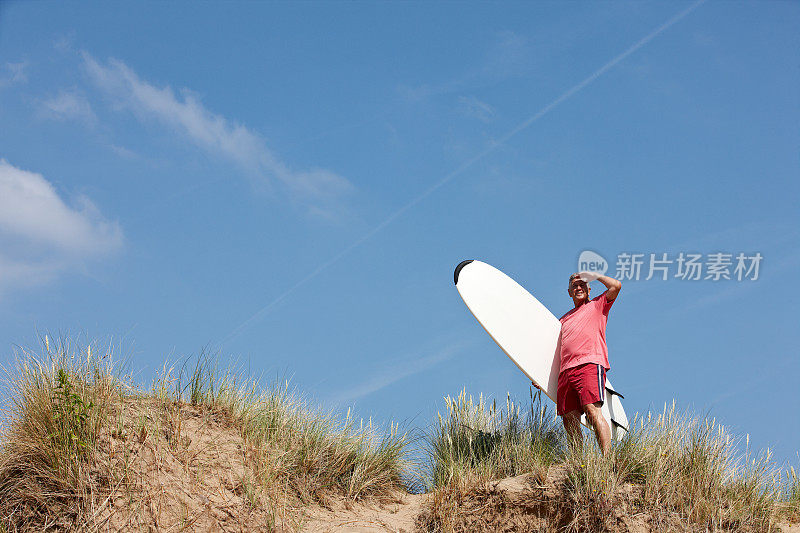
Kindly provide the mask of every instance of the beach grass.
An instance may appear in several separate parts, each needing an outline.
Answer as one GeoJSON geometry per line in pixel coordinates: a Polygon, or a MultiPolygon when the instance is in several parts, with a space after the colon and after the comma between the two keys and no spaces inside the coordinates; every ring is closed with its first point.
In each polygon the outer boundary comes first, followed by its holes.
{"type": "MultiPolygon", "coordinates": [[[[219,368],[218,359],[205,352],[178,365],[166,365],[146,391],[115,373],[111,346],[81,345],[64,338],[56,342],[44,336],[41,351],[18,350],[15,367],[6,372],[9,399],[4,409],[3,432],[0,446],[0,527],[10,531],[33,531],[54,527],[67,530],[81,529],[98,516],[109,516],[108,501],[124,501],[129,511],[142,516],[129,518],[127,524],[146,524],[152,491],[142,485],[153,468],[164,468],[165,461],[185,462],[185,470],[202,485],[204,464],[197,464],[198,450],[188,448],[198,438],[186,426],[199,415],[237,434],[236,454],[241,465],[234,490],[253,506],[268,509],[274,525],[279,516],[285,521],[293,506],[309,502],[322,503],[333,497],[353,501],[365,499],[388,499],[405,488],[401,477],[409,467],[405,456],[409,437],[393,424],[385,430],[348,414],[342,418],[313,406],[282,381],[266,388],[234,371],[219,368]]],[[[191,522],[191,513],[187,506],[174,524],[191,522]]],[[[168,487],[162,487],[160,497],[166,501],[170,496],[168,487]]],[[[159,507],[157,520],[165,520],[159,507]]]]}
{"type": "Polygon", "coordinates": [[[18,525],[68,522],[80,513],[82,505],[96,488],[88,476],[94,458],[100,433],[107,421],[107,412],[121,386],[111,368],[107,350],[95,344],[80,345],[68,339],[44,337],[41,351],[19,350],[16,369],[7,374],[8,399],[3,408],[3,431],[0,452],[0,517],[10,531],[18,525]],[[59,508],[65,513],[60,516],[45,510],[59,508]]]}
{"type": "Polygon", "coordinates": [[[499,479],[524,473],[545,469],[564,453],[560,425],[555,419],[551,407],[541,399],[541,393],[531,394],[530,406],[524,407],[507,396],[499,406],[496,401],[488,402],[481,395],[476,399],[462,390],[457,397],[446,397],[444,413],[438,412],[438,421],[428,438],[427,454],[429,477],[427,481],[429,489],[443,487],[455,482],[463,482],[463,477],[478,480],[499,479]]]}
{"type": "Polygon", "coordinates": [[[679,412],[673,403],[660,412],[634,417],[627,435],[604,457],[587,431],[583,446],[569,446],[551,402],[532,389],[524,403],[507,396],[500,402],[462,392],[444,399],[444,407],[422,440],[426,458],[418,465],[408,460],[411,438],[394,423],[385,428],[347,413],[340,416],[311,404],[283,378],[265,387],[242,372],[219,364],[220,356],[208,352],[165,366],[148,387],[140,387],[116,369],[113,346],[44,337],[40,350],[19,349],[14,367],[7,370],[0,450],[0,531],[123,529],[187,529],[208,527],[213,506],[224,506],[231,520],[272,531],[303,528],[303,509],[311,504],[330,508],[331,501],[394,503],[412,487],[430,493],[416,526],[423,531],[492,531],[502,527],[543,531],[614,531],[638,519],[651,530],[724,531],[774,531],[781,521],[800,520],[800,481],[794,467],[778,467],[769,453],[752,451],[748,437],[738,438],[711,417],[679,412]],[[495,482],[516,476],[525,480],[518,498],[510,500],[497,491],[495,482]]]}
{"type": "MultiPolygon", "coordinates": [[[[794,469],[782,470],[772,460],[769,451],[755,453],[750,449],[748,437],[738,439],[712,418],[679,413],[673,405],[634,420],[622,441],[614,443],[610,455],[604,456],[587,430],[584,446],[567,446],[559,421],[534,397],[524,419],[520,415],[522,409],[509,398],[503,409],[461,392],[457,398],[445,398],[445,411],[428,435],[430,484],[434,495],[421,523],[429,531],[491,530],[484,525],[495,523],[488,517],[474,517],[472,522],[464,521],[463,514],[480,500],[487,501],[486,482],[526,472],[533,473],[533,484],[542,486],[549,468],[559,472],[550,482],[555,493],[530,492],[539,510],[526,517],[528,526],[542,531],[616,531],[626,517],[646,515],[650,530],[755,531],[777,531],[776,523],[796,515],[799,483],[794,469]]],[[[511,515],[515,512],[486,505],[487,512],[511,515]]]]}
{"type": "Polygon", "coordinates": [[[616,444],[608,457],[603,457],[594,445],[571,449],[565,460],[567,475],[564,493],[572,502],[572,522],[577,529],[589,526],[611,528],[614,517],[608,510],[619,507],[622,495],[628,498],[626,503],[648,513],[652,524],[666,529],[689,526],[714,531],[770,531],[781,517],[781,504],[785,496],[781,483],[781,472],[773,462],[768,451],[753,455],[747,442],[742,443],[714,419],[677,412],[674,405],[665,407],[661,413],[636,420],[631,425],[631,430],[622,441],[616,444]]]}
{"type": "Polygon", "coordinates": [[[530,404],[525,407],[507,395],[504,402],[488,401],[481,395],[476,398],[462,390],[456,397],[446,396],[444,412],[439,412],[436,421],[426,436],[425,484],[432,495],[429,506],[420,516],[417,523],[419,529],[427,531],[451,531],[492,530],[497,524],[481,528],[465,519],[464,509],[479,506],[497,511],[495,507],[488,505],[485,490],[487,482],[532,472],[538,482],[544,482],[549,468],[566,454],[563,433],[551,407],[539,392],[530,391],[530,404]]]}

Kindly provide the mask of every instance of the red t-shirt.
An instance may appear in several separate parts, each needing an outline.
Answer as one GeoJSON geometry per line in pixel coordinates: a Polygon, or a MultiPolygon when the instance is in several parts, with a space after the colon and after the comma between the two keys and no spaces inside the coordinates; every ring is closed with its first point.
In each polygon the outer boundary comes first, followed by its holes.
{"type": "Polygon", "coordinates": [[[560,371],[588,363],[600,364],[606,369],[610,369],[605,333],[608,315],[609,311],[615,300],[608,300],[605,292],[585,304],[568,312],[560,318],[561,330],[560,371]]]}

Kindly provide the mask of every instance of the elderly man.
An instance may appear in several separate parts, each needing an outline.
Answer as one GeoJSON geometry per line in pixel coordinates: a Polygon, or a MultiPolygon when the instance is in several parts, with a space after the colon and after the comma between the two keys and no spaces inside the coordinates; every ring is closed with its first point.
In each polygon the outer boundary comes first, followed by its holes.
{"type": "Polygon", "coordinates": [[[621,282],[613,278],[591,272],[580,272],[569,276],[568,293],[575,307],[560,318],[561,330],[560,370],[557,393],[557,412],[562,418],[568,437],[572,443],[580,445],[582,441],[580,422],[581,413],[585,414],[595,433],[599,445],[605,455],[610,449],[611,433],[610,428],[601,411],[605,398],[605,374],[610,368],[605,334],[608,314],[621,289],[621,282]],[[599,296],[590,300],[590,281],[599,281],[608,289],[599,296]]]}

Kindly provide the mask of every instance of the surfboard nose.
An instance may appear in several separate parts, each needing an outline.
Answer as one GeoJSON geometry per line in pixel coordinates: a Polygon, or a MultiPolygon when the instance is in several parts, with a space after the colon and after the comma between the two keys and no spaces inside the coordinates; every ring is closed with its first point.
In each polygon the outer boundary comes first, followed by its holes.
{"type": "Polygon", "coordinates": [[[459,275],[460,273],[463,268],[470,263],[474,261],[472,260],[465,260],[458,264],[454,272],[454,282],[457,286],[459,275]]]}

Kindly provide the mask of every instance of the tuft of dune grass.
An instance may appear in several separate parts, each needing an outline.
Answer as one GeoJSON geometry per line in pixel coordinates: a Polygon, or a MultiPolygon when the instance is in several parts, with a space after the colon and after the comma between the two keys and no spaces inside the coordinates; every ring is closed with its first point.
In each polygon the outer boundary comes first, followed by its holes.
{"type": "Polygon", "coordinates": [[[428,437],[433,498],[418,524],[428,531],[490,531],[504,521],[536,531],[611,531],[628,528],[624,523],[635,516],[646,516],[649,530],[756,531],[777,531],[777,522],[799,516],[800,484],[793,468],[789,469],[786,480],[767,452],[755,454],[750,450],[748,437],[741,443],[713,419],[677,413],[674,404],[658,414],[635,419],[623,441],[614,443],[610,454],[604,457],[590,435],[583,446],[568,447],[557,420],[533,398],[527,417],[520,417],[520,408],[508,399],[506,408],[498,410],[495,404],[488,405],[481,396],[476,402],[463,391],[458,398],[445,398],[446,411],[428,437]],[[532,490],[525,505],[489,505],[502,500],[487,490],[487,481],[531,471],[536,486],[543,487],[542,468],[550,467],[559,475],[550,480],[552,491],[532,490]],[[475,515],[475,508],[497,515],[493,517],[475,515]]]}
{"type": "Polygon", "coordinates": [[[445,397],[445,411],[438,413],[438,419],[427,435],[427,486],[432,492],[429,508],[423,511],[417,522],[418,528],[425,531],[494,531],[498,526],[498,520],[478,523],[470,522],[464,515],[465,509],[486,509],[493,513],[497,508],[494,499],[486,493],[487,481],[533,472],[540,483],[546,478],[548,468],[564,453],[560,427],[549,404],[544,403],[539,392],[534,396],[532,390],[530,406],[524,409],[507,395],[505,403],[498,406],[496,400],[489,404],[481,395],[476,399],[462,390],[457,397],[445,397]]]}
{"type": "Polygon", "coordinates": [[[344,420],[340,420],[332,413],[315,408],[290,389],[287,381],[279,382],[265,390],[229,371],[220,374],[210,357],[200,355],[184,386],[182,377],[170,378],[175,369],[157,380],[156,394],[169,401],[169,387],[163,385],[171,380],[173,392],[173,399],[184,396],[192,404],[222,410],[234,419],[249,450],[256,477],[264,487],[284,486],[305,502],[313,501],[324,503],[327,497],[336,494],[354,500],[365,497],[388,499],[399,489],[403,489],[402,477],[409,465],[405,458],[409,437],[392,423],[387,432],[373,426],[372,421],[354,420],[349,410],[344,420]]]}
{"type": "Polygon", "coordinates": [[[505,405],[498,406],[496,400],[489,404],[480,395],[477,401],[463,389],[456,398],[445,397],[445,413],[438,413],[438,421],[428,438],[428,459],[430,475],[429,483],[430,489],[444,487],[454,482],[463,484],[465,477],[483,481],[502,478],[535,471],[544,471],[562,454],[563,442],[560,428],[549,405],[543,404],[540,391],[534,396],[531,390],[531,407],[524,409],[507,395],[505,405]]]}
{"type": "Polygon", "coordinates": [[[786,474],[785,491],[786,496],[785,503],[787,514],[792,520],[800,521],[800,478],[793,466],[789,470],[786,474]]]}
{"type": "Polygon", "coordinates": [[[183,460],[189,470],[194,452],[188,450],[193,437],[184,426],[189,418],[203,412],[237,430],[245,465],[235,489],[251,507],[265,511],[248,516],[267,516],[258,526],[272,530],[302,519],[292,515],[292,507],[304,502],[325,503],[328,498],[365,499],[388,499],[404,489],[401,477],[407,468],[406,453],[408,437],[392,424],[387,432],[348,415],[343,419],[310,406],[284,383],[266,389],[230,370],[220,370],[216,360],[205,353],[179,367],[166,366],[146,393],[115,374],[111,362],[111,350],[63,339],[54,344],[47,336],[40,351],[20,350],[16,367],[7,373],[9,395],[0,438],[0,531],[79,530],[106,527],[121,520],[129,527],[162,524],[184,527],[200,516],[186,508],[181,516],[164,516],[162,502],[170,502],[164,488],[140,486],[150,480],[147,460],[159,465],[183,460]],[[114,519],[114,509],[125,509],[133,515],[114,519]],[[112,498],[124,503],[110,508],[112,498]]]}
{"type": "MultiPolygon", "coordinates": [[[[606,463],[610,463],[613,482],[636,484],[640,490],[639,503],[648,509],[654,520],[675,519],[712,530],[770,531],[779,517],[784,495],[781,484],[781,472],[772,461],[769,451],[753,455],[747,437],[743,453],[739,452],[741,442],[713,419],[677,413],[674,403],[655,417],[651,414],[634,422],[628,435],[613,451],[606,463]]],[[[602,469],[589,471],[590,476],[604,471],[602,469]]]]}
{"type": "Polygon", "coordinates": [[[9,400],[4,407],[4,420],[0,454],[0,522],[14,525],[8,529],[36,529],[43,524],[67,524],[82,511],[82,506],[96,489],[89,476],[100,432],[105,422],[109,406],[119,386],[110,369],[109,349],[101,350],[97,344],[81,345],[64,338],[53,340],[45,336],[40,353],[22,350],[17,354],[17,368],[8,377],[9,400]]]}

